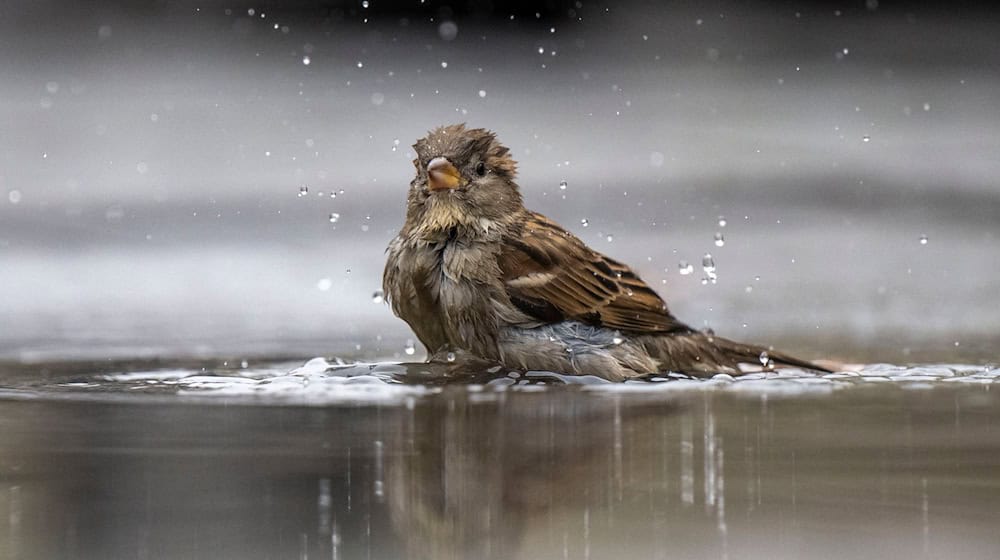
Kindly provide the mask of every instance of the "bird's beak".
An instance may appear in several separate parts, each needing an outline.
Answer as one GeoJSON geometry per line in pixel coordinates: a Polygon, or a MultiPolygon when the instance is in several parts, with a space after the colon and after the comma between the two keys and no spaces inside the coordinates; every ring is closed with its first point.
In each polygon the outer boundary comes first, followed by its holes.
{"type": "Polygon", "coordinates": [[[436,157],[430,161],[427,168],[429,189],[434,192],[439,191],[456,189],[462,185],[464,181],[460,173],[450,161],[443,157],[436,157]]]}

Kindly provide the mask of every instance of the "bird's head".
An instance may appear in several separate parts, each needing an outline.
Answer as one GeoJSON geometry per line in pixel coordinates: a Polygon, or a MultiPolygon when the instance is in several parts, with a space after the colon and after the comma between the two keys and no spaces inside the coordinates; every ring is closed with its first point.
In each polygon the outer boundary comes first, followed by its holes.
{"type": "Polygon", "coordinates": [[[428,233],[460,229],[459,233],[478,234],[510,222],[523,208],[522,198],[515,182],[516,163],[509,155],[509,150],[500,144],[493,133],[484,129],[469,129],[462,124],[438,127],[414,144],[416,174],[411,183],[407,219],[410,226],[428,233]]]}

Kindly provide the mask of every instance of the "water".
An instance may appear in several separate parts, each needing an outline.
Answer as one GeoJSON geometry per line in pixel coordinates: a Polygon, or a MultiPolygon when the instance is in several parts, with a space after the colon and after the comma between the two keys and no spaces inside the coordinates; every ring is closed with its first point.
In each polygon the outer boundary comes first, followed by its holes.
{"type": "Polygon", "coordinates": [[[1000,369],[953,364],[912,368],[873,364],[857,372],[815,377],[794,370],[732,378],[618,384],[533,372],[513,378],[500,370],[476,379],[456,378],[447,364],[365,364],[337,366],[318,358],[307,363],[85,363],[3,367],[0,414],[0,558],[436,558],[992,558],[999,543],[994,516],[1000,504],[1000,392],[1000,369]]]}

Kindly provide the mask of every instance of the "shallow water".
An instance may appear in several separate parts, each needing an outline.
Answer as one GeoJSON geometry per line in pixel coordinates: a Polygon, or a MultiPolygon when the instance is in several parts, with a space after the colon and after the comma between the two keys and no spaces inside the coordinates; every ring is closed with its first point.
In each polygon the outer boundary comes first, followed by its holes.
{"type": "Polygon", "coordinates": [[[0,369],[0,497],[0,558],[888,558],[993,558],[1000,542],[994,526],[1000,502],[1000,419],[1000,368],[961,365],[869,366],[858,372],[816,376],[794,371],[702,380],[671,377],[661,382],[615,384],[543,373],[480,372],[472,384],[446,365],[380,363],[333,366],[318,358],[307,363],[127,363],[7,365],[0,369]]]}

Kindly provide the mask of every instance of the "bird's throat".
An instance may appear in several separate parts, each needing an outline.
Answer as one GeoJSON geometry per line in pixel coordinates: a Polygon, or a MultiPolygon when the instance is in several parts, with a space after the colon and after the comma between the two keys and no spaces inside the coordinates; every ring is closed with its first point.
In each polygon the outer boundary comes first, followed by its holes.
{"type": "Polygon", "coordinates": [[[416,221],[414,231],[421,238],[438,241],[453,237],[473,228],[478,220],[468,212],[459,201],[452,198],[449,193],[433,194],[422,207],[422,211],[416,221]]]}

